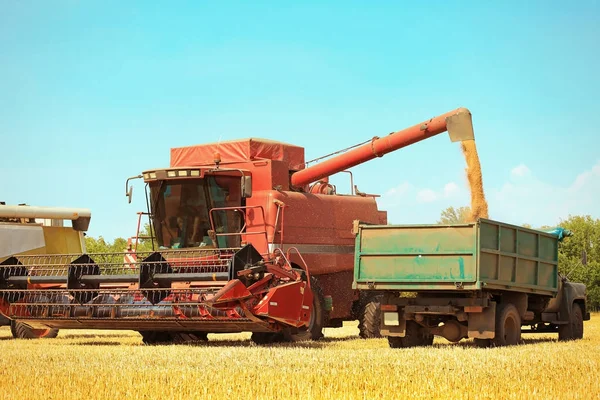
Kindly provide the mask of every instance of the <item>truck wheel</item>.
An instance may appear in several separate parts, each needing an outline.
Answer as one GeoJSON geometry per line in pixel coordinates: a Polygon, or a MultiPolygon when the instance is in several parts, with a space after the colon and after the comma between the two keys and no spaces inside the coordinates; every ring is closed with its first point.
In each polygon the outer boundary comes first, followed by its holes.
{"type": "Polygon", "coordinates": [[[490,347],[492,343],[492,340],[490,339],[485,339],[475,338],[474,341],[474,343],[476,347],[485,348],[490,347]]]}
{"type": "Polygon", "coordinates": [[[516,307],[510,303],[501,303],[498,307],[496,313],[496,320],[495,337],[492,342],[496,346],[504,346],[517,345],[521,340],[521,320],[520,315],[516,307]]]}
{"type": "Polygon", "coordinates": [[[58,334],[59,330],[57,329],[34,329],[27,325],[23,323],[11,320],[11,332],[14,338],[23,339],[37,339],[42,338],[46,339],[51,338],[56,338],[58,334]]]}
{"type": "Polygon", "coordinates": [[[433,344],[434,336],[428,333],[417,323],[411,320],[406,321],[405,337],[397,337],[389,336],[388,341],[391,348],[404,348],[422,346],[429,346],[433,344]]]}
{"type": "Polygon", "coordinates": [[[583,338],[583,313],[579,304],[573,303],[571,312],[570,317],[569,323],[564,325],[559,325],[559,341],[564,341],[568,340],[581,339],[583,338]]]}
{"type": "Polygon", "coordinates": [[[359,336],[364,339],[377,338],[381,337],[380,331],[381,315],[380,304],[382,297],[380,294],[375,296],[371,296],[366,299],[359,312],[359,322],[358,326],[359,330],[359,336]]]}

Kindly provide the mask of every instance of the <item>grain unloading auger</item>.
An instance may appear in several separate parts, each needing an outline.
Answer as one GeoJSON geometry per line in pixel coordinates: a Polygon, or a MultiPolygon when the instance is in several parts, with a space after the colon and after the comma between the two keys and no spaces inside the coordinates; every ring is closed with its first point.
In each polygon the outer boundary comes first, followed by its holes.
{"type": "Polygon", "coordinates": [[[303,147],[261,139],[246,139],[171,149],[171,162],[168,168],[146,170],[136,178],[144,179],[153,244],[158,251],[145,254],[137,253],[132,262],[124,262],[122,254],[94,254],[65,256],[61,259],[49,257],[14,257],[0,265],[0,314],[36,327],[131,329],[141,332],[146,342],[186,340],[190,338],[206,338],[207,333],[252,331],[254,341],[264,343],[282,339],[319,339],[324,327],[341,327],[344,321],[359,320],[360,337],[375,337],[379,330],[373,311],[373,300],[352,289],[354,250],[353,221],[359,220],[365,223],[387,224],[387,213],[378,209],[375,195],[355,193],[339,195],[328,179],[331,175],[447,131],[452,142],[473,139],[471,114],[466,108],[460,108],[400,131],[377,137],[310,167],[306,167],[303,147]]]}
{"type": "Polygon", "coordinates": [[[255,341],[272,341],[272,335],[284,335],[290,339],[302,339],[311,315],[313,297],[306,271],[291,268],[284,253],[279,253],[266,260],[249,244],[240,249],[187,250],[138,253],[138,261],[123,265],[123,253],[103,254],[28,256],[14,256],[2,262],[0,279],[2,312],[35,328],[98,329],[128,329],[140,331],[146,343],[197,340],[206,340],[206,332],[230,332],[253,331],[255,341]]]}

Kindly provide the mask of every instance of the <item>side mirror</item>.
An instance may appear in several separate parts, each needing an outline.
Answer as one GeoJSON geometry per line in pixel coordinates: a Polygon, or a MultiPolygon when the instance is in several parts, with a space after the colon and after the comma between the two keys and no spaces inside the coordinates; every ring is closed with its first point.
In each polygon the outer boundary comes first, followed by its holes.
{"type": "Polygon", "coordinates": [[[582,255],[581,262],[583,266],[587,265],[587,252],[584,250],[582,250],[582,255]]]}
{"type": "Polygon", "coordinates": [[[252,196],[252,177],[250,176],[242,176],[241,179],[241,197],[244,198],[248,198],[252,196]]]}
{"type": "Polygon", "coordinates": [[[131,186],[126,194],[126,195],[128,198],[128,203],[130,204],[132,202],[132,198],[133,186],[131,186]]]}
{"type": "Polygon", "coordinates": [[[128,178],[126,181],[126,197],[128,197],[128,203],[131,203],[132,199],[132,195],[133,187],[130,187],[129,185],[129,181],[133,179],[139,179],[143,177],[144,176],[140,174],[140,175],[128,178]]]}

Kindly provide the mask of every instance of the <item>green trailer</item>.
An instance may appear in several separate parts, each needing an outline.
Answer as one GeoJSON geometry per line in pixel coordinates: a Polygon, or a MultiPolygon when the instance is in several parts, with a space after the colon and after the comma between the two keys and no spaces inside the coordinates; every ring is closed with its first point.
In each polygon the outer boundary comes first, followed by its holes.
{"type": "Polygon", "coordinates": [[[380,314],[379,322],[381,335],[387,336],[391,347],[407,347],[431,344],[435,335],[441,336],[454,343],[470,337],[480,346],[518,344],[523,332],[558,332],[560,340],[578,339],[583,337],[583,321],[590,319],[586,303],[586,289],[583,284],[570,282],[558,273],[558,247],[565,231],[551,233],[512,225],[488,219],[479,219],[476,223],[444,225],[372,225],[355,222],[354,232],[356,236],[353,288],[377,297],[380,314]]]}

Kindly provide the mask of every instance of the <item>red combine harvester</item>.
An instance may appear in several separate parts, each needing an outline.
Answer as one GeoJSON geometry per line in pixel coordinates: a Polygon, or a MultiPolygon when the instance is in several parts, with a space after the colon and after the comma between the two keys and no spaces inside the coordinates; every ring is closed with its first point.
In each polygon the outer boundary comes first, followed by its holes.
{"type": "Polygon", "coordinates": [[[452,142],[474,139],[470,112],[463,107],[401,131],[378,137],[308,168],[304,159],[303,147],[256,138],[171,149],[170,168],[148,170],[136,177],[127,179],[126,190],[131,202],[129,179],[144,178],[154,252],[129,254],[124,264],[123,254],[73,254],[73,255],[13,256],[0,264],[0,313],[36,328],[132,329],[141,333],[146,343],[206,340],[208,333],[253,331],[252,338],[257,344],[284,340],[320,339],[324,327],[340,327],[345,320],[359,320],[361,337],[378,336],[377,293],[365,298],[352,288],[355,235],[352,234],[353,221],[387,225],[387,212],[378,210],[374,195],[361,194],[338,195],[328,176],[448,130],[452,142]],[[55,284],[51,290],[39,285],[55,284]]]}

